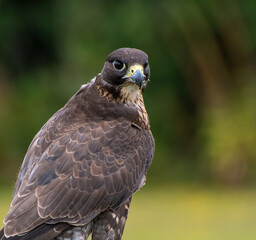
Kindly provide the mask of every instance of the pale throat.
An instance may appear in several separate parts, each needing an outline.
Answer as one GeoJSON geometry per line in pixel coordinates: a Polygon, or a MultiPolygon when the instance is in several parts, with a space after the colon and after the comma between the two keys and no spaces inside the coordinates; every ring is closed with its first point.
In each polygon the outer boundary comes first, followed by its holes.
{"type": "Polygon", "coordinates": [[[128,104],[132,104],[137,105],[139,100],[140,99],[142,98],[142,94],[140,89],[139,88],[136,84],[127,84],[123,86],[120,91],[120,96],[123,102],[127,103],[128,104]]]}
{"type": "Polygon", "coordinates": [[[122,102],[126,104],[135,106],[137,109],[139,114],[139,118],[140,118],[142,122],[145,127],[150,128],[149,122],[148,115],[146,111],[143,98],[142,93],[138,86],[134,84],[128,84],[124,86],[123,86],[121,90],[120,91],[120,95],[122,102]]]}

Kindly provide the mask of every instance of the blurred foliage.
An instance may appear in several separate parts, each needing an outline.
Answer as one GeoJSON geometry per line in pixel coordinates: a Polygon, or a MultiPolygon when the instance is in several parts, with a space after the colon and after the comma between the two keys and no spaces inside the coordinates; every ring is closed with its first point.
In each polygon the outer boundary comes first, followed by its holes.
{"type": "Polygon", "coordinates": [[[256,183],[256,132],[255,128],[256,116],[256,88],[255,55],[256,45],[255,14],[256,2],[251,0],[235,0],[219,1],[211,0],[157,1],[135,0],[126,1],[104,0],[86,1],[14,0],[12,1],[0,1],[0,160],[1,166],[0,183],[9,183],[14,180],[27,148],[34,135],[53,113],[63,106],[79,87],[100,72],[106,57],[113,50],[120,47],[133,47],[141,49],[148,53],[151,67],[151,81],[144,95],[156,143],[156,151],[154,161],[148,177],[156,182],[203,181],[235,185],[256,183]]]}

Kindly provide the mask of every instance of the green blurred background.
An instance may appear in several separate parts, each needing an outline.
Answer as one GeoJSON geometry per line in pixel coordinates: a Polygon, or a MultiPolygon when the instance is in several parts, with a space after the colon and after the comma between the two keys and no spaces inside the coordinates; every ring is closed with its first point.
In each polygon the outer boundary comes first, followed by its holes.
{"type": "Polygon", "coordinates": [[[151,80],[144,96],[156,144],[154,161],[148,174],[146,187],[135,195],[125,233],[124,239],[233,239],[256,239],[256,193],[255,189],[256,177],[256,51],[256,1],[250,0],[215,0],[159,1],[135,0],[126,1],[102,0],[87,1],[14,0],[0,2],[0,198],[0,221],[4,218],[9,206],[13,187],[18,171],[29,143],[40,128],[81,86],[100,72],[107,55],[113,50],[120,47],[134,47],[144,50],[149,56],[151,71],[151,80]]]}

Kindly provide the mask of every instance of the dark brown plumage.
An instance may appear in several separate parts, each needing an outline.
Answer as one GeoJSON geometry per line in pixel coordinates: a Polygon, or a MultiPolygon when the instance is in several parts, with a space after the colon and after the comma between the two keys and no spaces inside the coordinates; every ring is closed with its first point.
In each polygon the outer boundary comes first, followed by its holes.
{"type": "Polygon", "coordinates": [[[18,176],[9,212],[4,221],[4,226],[0,233],[0,239],[18,240],[33,239],[86,239],[92,232],[92,239],[121,239],[129,208],[132,195],[145,183],[145,176],[153,158],[154,150],[154,142],[143,100],[142,93],[146,86],[149,79],[149,68],[147,54],[137,49],[122,48],[111,53],[108,57],[101,73],[78,91],[67,103],[64,107],[51,117],[34,138],[29,147],[18,176]]]}

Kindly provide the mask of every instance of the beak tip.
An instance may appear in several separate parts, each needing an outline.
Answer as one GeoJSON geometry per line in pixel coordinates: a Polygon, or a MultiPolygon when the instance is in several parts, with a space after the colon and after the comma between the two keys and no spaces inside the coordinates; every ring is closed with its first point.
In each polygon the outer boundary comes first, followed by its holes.
{"type": "Polygon", "coordinates": [[[140,71],[142,70],[137,70],[130,78],[135,81],[134,82],[141,90],[143,80],[145,79],[145,75],[140,71]]]}

